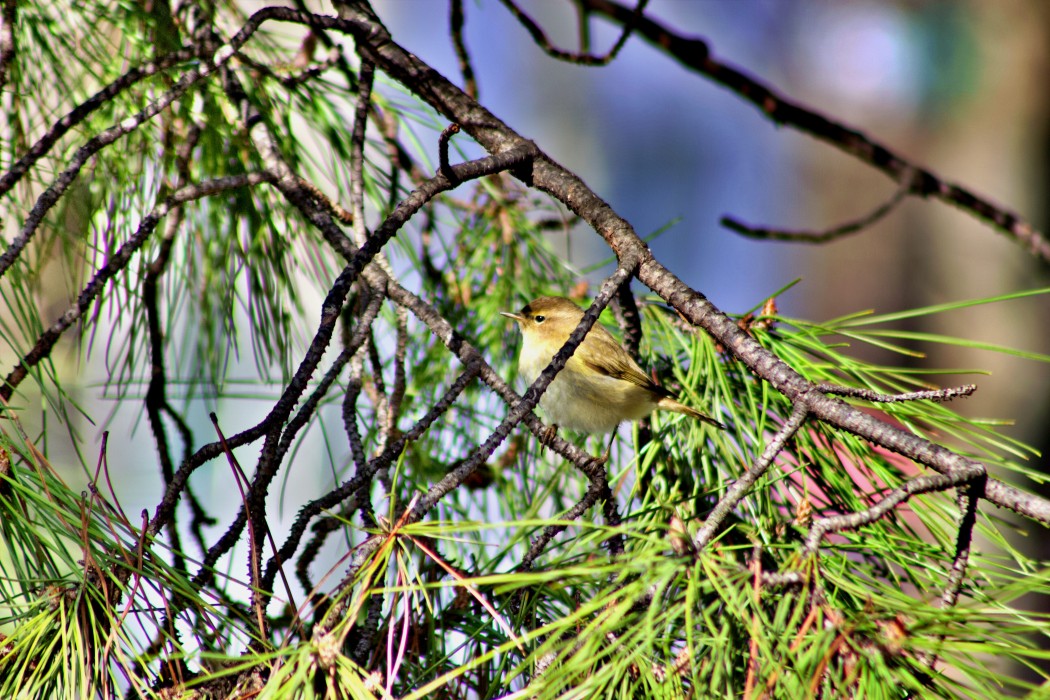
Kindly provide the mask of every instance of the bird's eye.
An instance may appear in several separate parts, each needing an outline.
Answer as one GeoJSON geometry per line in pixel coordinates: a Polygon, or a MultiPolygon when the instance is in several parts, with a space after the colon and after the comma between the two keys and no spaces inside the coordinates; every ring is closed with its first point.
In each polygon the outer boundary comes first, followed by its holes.
{"type": "Polygon", "coordinates": [[[541,323],[545,320],[545,316],[543,315],[535,315],[534,319],[536,323],[541,323]]]}

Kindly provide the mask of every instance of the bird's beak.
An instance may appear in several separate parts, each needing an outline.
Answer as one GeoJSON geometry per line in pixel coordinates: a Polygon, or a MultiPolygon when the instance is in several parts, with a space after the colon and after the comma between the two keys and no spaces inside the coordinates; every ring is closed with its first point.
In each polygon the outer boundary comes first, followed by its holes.
{"type": "Polygon", "coordinates": [[[514,320],[519,323],[526,321],[525,317],[515,313],[501,311],[500,314],[506,317],[514,320]]]}

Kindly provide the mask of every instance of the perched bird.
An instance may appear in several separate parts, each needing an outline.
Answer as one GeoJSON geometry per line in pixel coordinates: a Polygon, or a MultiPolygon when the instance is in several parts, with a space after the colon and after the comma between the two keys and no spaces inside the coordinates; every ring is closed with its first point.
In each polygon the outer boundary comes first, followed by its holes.
{"type": "MultiPolygon", "coordinates": [[[[553,425],[589,433],[606,433],[612,431],[624,420],[641,420],[655,410],[666,410],[686,415],[724,429],[722,424],[710,417],[679,402],[673,394],[653,381],[600,323],[596,323],[541,397],[540,404],[553,425]]],[[[583,319],[584,310],[570,300],[562,297],[541,297],[526,305],[517,313],[499,312],[516,321],[522,333],[523,339],[519,360],[519,372],[532,384],[583,319]]]]}

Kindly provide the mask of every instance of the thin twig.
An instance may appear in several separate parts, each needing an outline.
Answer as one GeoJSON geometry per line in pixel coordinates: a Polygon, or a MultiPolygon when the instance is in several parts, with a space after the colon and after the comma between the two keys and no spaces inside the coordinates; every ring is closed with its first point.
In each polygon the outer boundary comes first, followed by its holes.
{"type": "Polygon", "coordinates": [[[311,528],[313,535],[303,547],[296,559],[296,576],[304,590],[310,592],[311,602],[317,604],[316,585],[310,578],[309,569],[330,535],[343,527],[345,523],[357,509],[357,503],[352,498],[344,504],[344,511],[339,514],[318,519],[311,528]]]}
{"type": "MultiPolygon", "coordinates": [[[[351,67],[342,46],[338,45],[324,29],[319,27],[312,27],[311,32],[330,53],[337,56],[336,66],[346,81],[346,87],[349,92],[356,92],[358,79],[351,67]]],[[[293,0],[298,12],[309,12],[305,0],[293,0]]]]}
{"type": "MultiPolygon", "coordinates": [[[[942,609],[952,608],[956,605],[961,594],[970,558],[977,512],[979,489],[977,484],[971,484],[964,489],[960,489],[957,498],[961,516],[956,539],[955,553],[941,599],[942,609]]],[[[933,669],[939,658],[937,652],[923,652],[917,656],[928,668],[933,669]]],[[[946,635],[940,634],[932,646],[936,648],[945,640],[946,635]]]]}
{"type": "Polygon", "coordinates": [[[747,471],[729,487],[693,538],[693,546],[696,552],[701,552],[712,539],[724,521],[757,481],[771,466],[786,444],[802,426],[808,413],[804,406],[798,405],[793,410],[792,414],[767,444],[761,455],[747,471]]]}
{"type": "Polygon", "coordinates": [[[383,297],[377,293],[370,300],[368,305],[358,323],[357,329],[346,346],[335,359],[297,413],[288,423],[282,434],[276,458],[281,459],[289,450],[297,434],[314,415],[321,401],[351,358],[362,346],[367,338],[367,333],[362,332],[378,317],[383,297]]]}
{"type": "Polygon", "coordinates": [[[639,352],[643,334],[641,323],[641,316],[636,299],[629,285],[624,285],[619,291],[611,306],[623,336],[623,346],[636,362],[640,360],[639,352]]]}
{"type": "MultiPolygon", "coordinates": [[[[255,528],[249,523],[248,535],[249,541],[249,548],[253,554],[249,556],[249,575],[252,604],[258,627],[258,634],[257,641],[267,640],[267,630],[265,609],[261,602],[261,598],[257,593],[259,589],[259,558],[258,551],[260,546],[255,528]]],[[[242,503],[242,507],[247,511],[250,507],[247,491],[251,483],[243,471],[226,442],[218,422],[217,415],[212,411],[209,416],[229,463],[242,503]]]]}
{"type": "MultiPolygon", "coordinates": [[[[542,554],[546,547],[554,538],[569,527],[565,524],[547,525],[538,537],[532,540],[530,547],[524,556],[518,568],[519,571],[530,571],[536,559],[542,554]]],[[[558,519],[565,521],[573,521],[579,518],[603,496],[603,484],[599,482],[591,482],[584,496],[571,508],[558,519]]]]}
{"type": "Polygon", "coordinates": [[[463,9],[463,0],[452,0],[450,4],[450,31],[460,71],[464,81],[464,92],[474,99],[478,99],[478,88],[469,54],[463,33],[465,20],[463,9]]]}
{"type": "Polygon", "coordinates": [[[882,394],[867,389],[824,383],[817,385],[816,389],[822,393],[861,399],[876,403],[893,403],[922,400],[929,400],[937,402],[945,402],[960,397],[967,397],[973,394],[977,389],[977,385],[971,384],[937,390],[929,390],[903,393],[894,395],[882,394]]]}
{"type": "Polygon", "coordinates": [[[956,540],[956,550],[946,586],[941,599],[942,607],[947,608],[953,607],[957,603],[965,576],[969,560],[976,521],[978,500],[975,486],[971,485],[960,491],[958,501],[961,513],[961,517],[956,540]]]}
{"type": "Polygon", "coordinates": [[[370,61],[362,57],[359,73],[358,98],[356,102],[353,128],[351,134],[351,159],[350,208],[354,220],[351,228],[355,242],[359,247],[364,245],[368,236],[364,216],[364,147],[371,94],[375,71],[375,65],[370,61]]]}
{"type": "MultiPolygon", "coordinates": [[[[306,388],[309,378],[316,369],[328,345],[342,306],[353,280],[360,268],[350,263],[340,274],[333,283],[321,307],[321,321],[298,367],[279,398],[265,418],[254,426],[230,437],[227,442],[231,448],[250,443],[265,435],[267,439],[261,460],[268,459],[267,451],[276,450],[279,430],[306,388]]],[[[150,523],[151,532],[155,532],[167,523],[189,477],[196,468],[223,452],[221,444],[213,443],[200,448],[190,460],[182,464],[169,485],[150,523]]],[[[218,551],[224,547],[228,550],[234,544],[226,539],[235,537],[229,530],[209,552],[218,551]]],[[[356,265],[363,266],[366,261],[360,260],[356,265]]],[[[206,563],[211,557],[205,556],[206,563]]]]}
{"type": "Polygon", "coordinates": [[[820,231],[798,230],[794,231],[751,226],[729,216],[721,217],[720,224],[746,237],[763,240],[820,244],[832,241],[863,230],[872,226],[891,212],[911,194],[912,178],[904,176],[892,197],[869,213],[854,220],[820,231]]]}
{"type": "Polygon", "coordinates": [[[438,142],[439,164],[439,172],[451,181],[454,179],[454,172],[449,164],[449,143],[452,136],[460,132],[460,125],[453,123],[448,126],[440,133],[438,142]]]}
{"type": "MultiPolygon", "coordinates": [[[[362,388],[363,365],[359,354],[351,358],[351,369],[341,408],[344,428],[356,468],[359,472],[364,469],[367,461],[361,436],[357,426],[356,402],[362,388]]],[[[366,314],[371,304],[371,295],[367,302],[362,298],[366,294],[378,296],[378,292],[374,292],[362,285],[361,289],[363,293],[355,296],[353,304],[346,307],[343,314],[343,345],[344,349],[351,345],[351,331],[361,327],[361,323],[353,313],[366,314]],[[351,326],[352,321],[356,322],[355,326],[351,326]]]]}
{"type": "MultiPolygon", "coordinates": [[[[595,55],[585,51],[571,52],[554,47],[540,26],[511,0],[500,0],[528,32],[538,46],[551,57],[571,63],[590,66],[604,66],[614,60],[629,38],[633,30],[633,23],[629,21],[624,23],[623,29],[617,40],[608,52],[602,55],[595,55]]],[[[650,0],[639,0],[634,12],[636,17],[641,17],[644,10],[650,0]]],[[[584,13],[580,21],[585,21],[586,17],[584,13]]]]}
{"type": "MultiPolygon", "coordinates": [[[[184,207],[176,207],[166,220],[157,255],[146,268],[141,287],[142,303],[146,315],[150,364],[150,377],[144,402],[148,420],[157,450],[164,483],[170,483],[175,469],[170,450],[163,414],[175,414],[167,399],[167,373],[158,289],[171,257],[176,235],[183,221],[184,207]]],[[[190,184],[190,160],[203,130],[199,124],[192,124],[186,131],[185,137],[175,150],[176,190],[190,184]]],[[[191,488],[187,488],[186,494],[191,510],[191,530],[201,551],[207,549],[200,526],[208,517],[191,488]]],[[[185,572],[186,567],[178,524],[173,521],[167,529],[175,568],[185,572]]],[[[175,128],[170,127],[166,142],[177,141],[171,133],[175,128]]],[[[183,450],[187,450],[187,443],[183,444],[183,450]]]]}
{"type": "MultiPolygon", "coordinates": [[[[333,47],[324,59],[319,63],[302,68],[299,72],[283,75],[270,66],[261,63],[238,51],[237,60],[254,71],[277,82],[286,89],[293,90],[304,84],[314,80],[327,71],[338,65],[342,57],[340,52],[333,47]]],[[[314,37],[314,33],[307,36],[314,37]]]]}
{"type": "Polygon", "coordinates": [[[387,440],[394,434],[403,403],[407,386],[406,364],[409,339],[407,310],[400,306],[395,306],[396,339],[393,362],[394,366],[394,379],[389,398],[389,415],[387,424],[383,427],[385,436],[387,440]]]}
{"type": "Polygon", "coordinates": [[[305,179],[300,177],[299,182],[300,187],[307,191],[321,203],[324,207],[328,209],[332,216],[341,223],[348,226],[353,225],[355,218],[353,214],[340,206],[338,203],[333,201],[313,183],[305,179]]]}

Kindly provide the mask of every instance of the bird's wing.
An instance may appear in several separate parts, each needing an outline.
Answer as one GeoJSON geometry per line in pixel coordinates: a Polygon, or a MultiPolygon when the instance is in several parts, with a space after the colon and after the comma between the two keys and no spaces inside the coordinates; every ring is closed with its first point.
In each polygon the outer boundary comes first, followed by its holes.
{"type": "Polygon", "coordinates": [[[671,396],[670,392],[656,384],[629,356],[625,354],[614,338],[602,327],[596,326],[588,336],[587,341],[594,351],[587,360],[581,360],[584,364],[597,373],[626,381],[653,392],[660,396],[671,396]]]}

